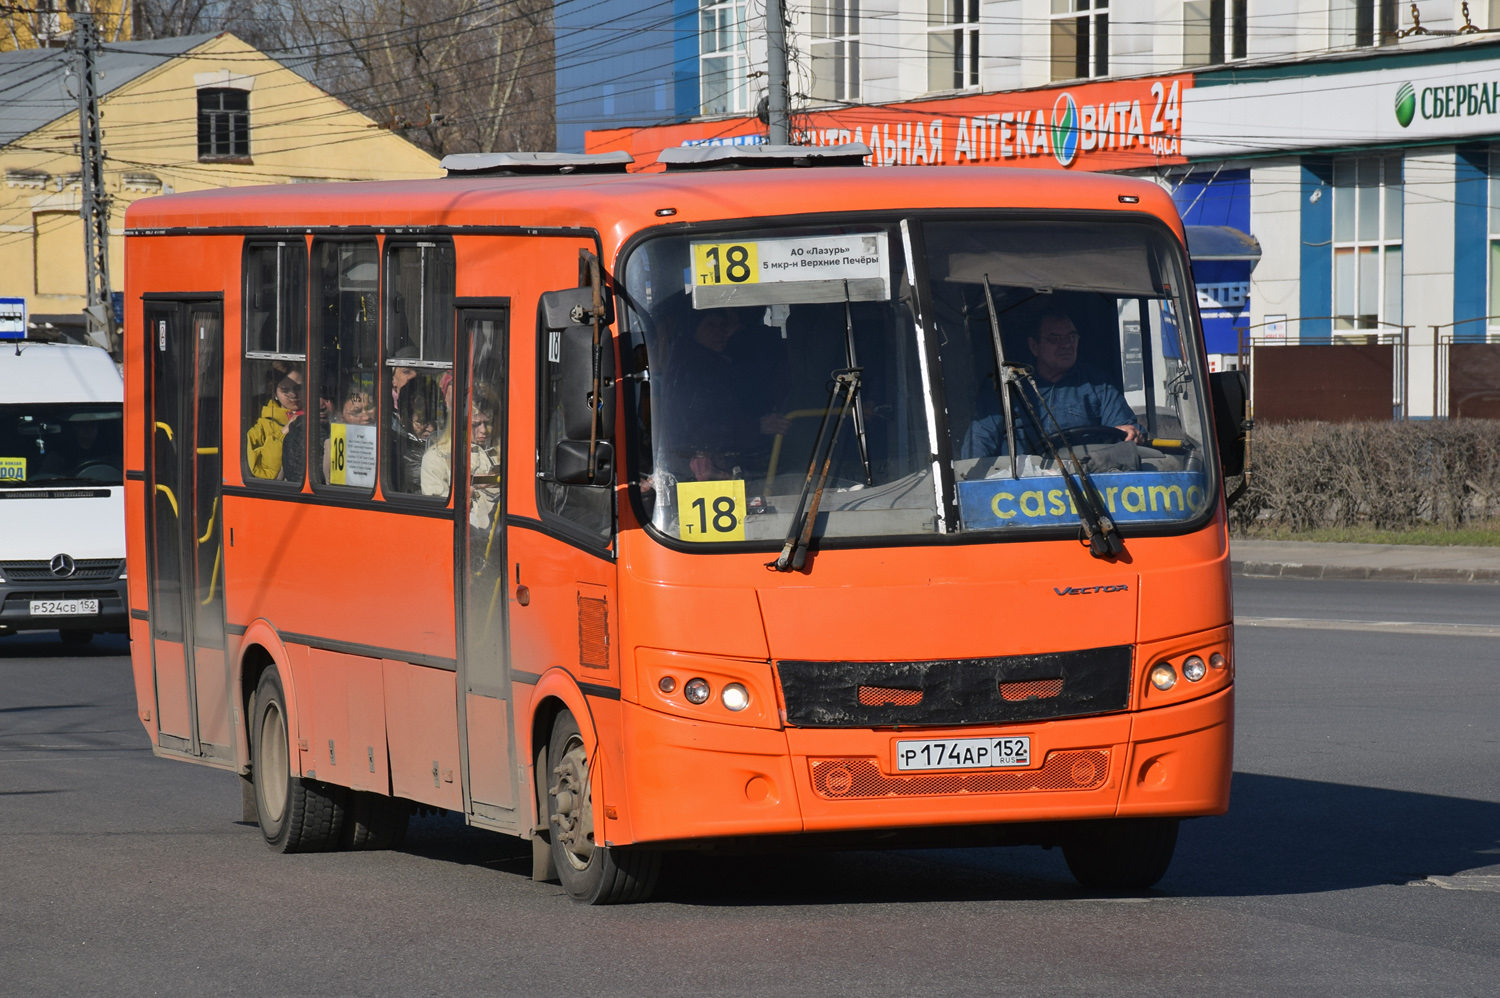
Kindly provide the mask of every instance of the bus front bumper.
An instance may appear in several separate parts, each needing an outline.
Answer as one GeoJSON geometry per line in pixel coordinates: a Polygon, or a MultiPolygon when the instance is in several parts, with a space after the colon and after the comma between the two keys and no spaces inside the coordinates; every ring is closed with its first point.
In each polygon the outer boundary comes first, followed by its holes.
{"type": "Polygon", "coordinates": [[[687,842],[732,837],[1123,817],[1212,815],[1227,810],[1232,757],[1233,686],[1179,705],[1103,716],[971,728],[890,730],[793,728],[774,730],[692,721],[622,702],[626,793],[632,842],[687,842]],[[1033,765],[1023,769],[900,773],[895,768],[895,743],[909,739],[972,738],[993,735],[1029,735],[1033,765]]]}

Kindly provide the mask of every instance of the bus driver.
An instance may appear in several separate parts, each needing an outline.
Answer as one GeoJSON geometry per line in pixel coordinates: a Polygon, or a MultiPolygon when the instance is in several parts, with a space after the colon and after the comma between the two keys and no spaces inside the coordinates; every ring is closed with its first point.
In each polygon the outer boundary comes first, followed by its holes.
{"type": "MultiPolygon", "coordinates": [[[[1104,426],[1119,430],[1127,442],[1142,444],[1146,439],[1121,391],[1098,371],[1077,361],[1080,335],[1070,317],[1060,310],[1050,310],[1040,315],[1035,332],[1026,341],[1035,359],[1036,389],[1023,382],[1021,387],[1043,422],[1046,435],[1079,427],[1104,426]]],[[[961,458],[975,458],[1005,454],[1005,430],[1003,414],[979,417],[971,425],[961,447],[961,458]]],[[[1037,434],[1023,404],[1013,404],[1013,416],[1022,452],[1045,453],[1043,438],[1037,434]]]]}

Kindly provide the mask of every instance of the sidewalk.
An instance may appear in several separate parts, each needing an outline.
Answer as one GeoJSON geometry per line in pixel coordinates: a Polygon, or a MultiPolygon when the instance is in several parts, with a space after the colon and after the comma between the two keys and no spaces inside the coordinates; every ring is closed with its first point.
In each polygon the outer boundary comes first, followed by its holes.
{"type": "Polygon", "coordinates": [[[1368,579],[1487,583],[1500,584],[1500,547],[1476,547],[1325,543],[1249,540],[1232,540],[1231,558],[1234,574],[1247,576],[1322,579],[1368,579]]]}

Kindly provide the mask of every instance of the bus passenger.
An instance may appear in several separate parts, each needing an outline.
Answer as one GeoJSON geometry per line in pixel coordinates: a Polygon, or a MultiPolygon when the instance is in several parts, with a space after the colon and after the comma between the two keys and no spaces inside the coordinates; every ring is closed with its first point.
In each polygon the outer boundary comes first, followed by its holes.
{"type": "Polygon", "coordinates": [[[272,361],[268,369],[268,396],[260,416],[247,433],[246,448],[247,462],[252,476],[263,479],[278,479],[282,477],[283,443],[289,423],[303,412],[303,376],[301,370],[283,361],[272,361]]]}
{"type": "Polygon", "coordinates": [[[752,457],[769,451],[771,436],[785,433],[791,424],[781,413],[770,411],[756,416],[753,391],[757,386],[743,383],[752,375],[728,349],[731,341],[746,328],[740,309],[724,308],[704,311],[692,327],[692,334],[673,345],[663,398],[671,412],[669,449],[681,458],[673,472],[698,481],[728,479],[736,466],[750,466],[752,457]]]}
{"type": "MultiPolygon", "coordinates": [[[[1036,390],[1025,384],[1021,387],[1043,422],[1044,434],[1037,433],[1019,400],[1013,402],[1013,417],[1018,437],[1018,445],[1024,453],[1046,453],[1045,436],[1075,428],[1091,426],[1113,427],[1123,434],[1123,440],[1140,445],[1146,439],[1120,390],[1110,380],[1089,365],[1078,363],[1079,334],[1070,316],[1059,310],[1050,310],[1040,315],[1034,332],[1028,338],[1028,345],[1035,359],[1036,390]]],[[[1005,454],[1006,432],[1002,413],[977,418],[969,428],[960,450],[962,458],[977,458],[1005,454]]]]}
{"type": "MultiPolygon", "coordinates": [[[[499,498],[499,489],[494,480],[501,472],[492,432],[498,410],[494,396],[481,386],[476,388],[470,409],[469,426],[469,471],[475,482],[470,494],[469,520],[471,525],[482,529],[489,527],[499,498]]],[[[422,460],[421,481],[423,494],[433,496],[447,496],[451,485],[451,458],[453,443],[451,418],[438,437],[428,448],[422,460]]],[[[445,375],[446,395],[451,400],[451,379],[445,375]]]]}

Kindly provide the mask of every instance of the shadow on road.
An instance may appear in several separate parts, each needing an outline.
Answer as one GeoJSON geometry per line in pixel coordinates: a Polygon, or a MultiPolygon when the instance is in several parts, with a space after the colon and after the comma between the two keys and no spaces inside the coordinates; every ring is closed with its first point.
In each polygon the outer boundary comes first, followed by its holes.
{"type": "Polygon", "coordinates": [[[82,645],[64,645],[56,631],[23,631],[0,637],[0,659],[11,658],[86,658],[128,656],[130,649],[129,637],[124,634],[96,634],[90,643],[82,645]]]}
{"type": "MultiPolygon", "coordinates": [[[[1236,772],[1230,814],[1185,822],[1172,868],[1156,890],[1135,897],[1229,897],[1299,895],[1400,883],[1500,863],[1500,804],[1480,801],[1236,772]]],[[[927,850],[815,852],[743,855],[669,853],[657,901],[706,906],[817,905],[998,900],[1066,900],[1119,896],[1087,891],[1072,880],[1060,852],[1031,846],[927,850]]],[[[459,817],[414,820],[406,851],[437,860],[484,867],[505,876],[530,877],[530,846],[463,826],[459,817]]]]}

